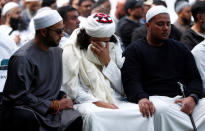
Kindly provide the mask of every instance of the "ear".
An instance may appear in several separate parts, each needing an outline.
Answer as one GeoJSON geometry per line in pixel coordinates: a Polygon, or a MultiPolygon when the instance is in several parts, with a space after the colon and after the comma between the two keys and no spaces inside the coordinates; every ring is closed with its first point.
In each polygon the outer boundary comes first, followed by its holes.
{"type": "Polygon", "coordinates": [[[40,34],[45,37],[46,37],[48,33],[48,30],[46,29],[40,29],[40,34]]]}
{"type": "Polygon", "coordinates": [[[203,22],[203,15],[201,14],[197,14],[198,23],[199,22],[203,22]]]}
{"type": "Polygon", "coordinates": [[[128,14],[131,15],[132,11],[132,9],[128,9],[128,14]]]}
{"type": "Polygon", "coordinates": [[[150,26],[150,22],[146,22],[145,25],[147,30],[148,30],[150,26]]]}

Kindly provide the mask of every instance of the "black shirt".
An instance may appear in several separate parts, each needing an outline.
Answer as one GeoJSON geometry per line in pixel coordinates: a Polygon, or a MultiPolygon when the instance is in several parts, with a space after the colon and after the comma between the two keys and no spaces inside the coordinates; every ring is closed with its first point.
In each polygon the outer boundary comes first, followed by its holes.
{"type": "Polygon", "coordinates": [[[204,38],[196,33],[196,32],[191,29],[188,28],[185,32],[181,39],[182,44],[183,43],[191,50],[198,44],[204,40],[204,38]]]}
{"type": "Polygon", "coordinates": [[[152,95],[156,95],[173,97],[181,94],[180,88],[178,87],[177,82],[181,82],[186,85],[187,89],[187,95],[192,93],[196,93],[200,98],[202,95],[202,82],[199,74],[193,57],[191,53],[183,44],[171,39],[166,40],[162,46],[158,47],[154,46],[150,46],[147,42],[145,38],[138,40],[132,44],[125,50],[124,55],[126,59],[122,69],[122,77],[124,89],[129,101],[137,103],[141,98],[147,98],[152,95]]]}

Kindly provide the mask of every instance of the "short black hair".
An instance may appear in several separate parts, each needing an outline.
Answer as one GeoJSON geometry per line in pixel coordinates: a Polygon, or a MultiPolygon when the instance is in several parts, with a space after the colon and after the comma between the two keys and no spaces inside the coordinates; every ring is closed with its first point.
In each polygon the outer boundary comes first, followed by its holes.
{"type": "Polygon", "coordinates": [[[72,4],[74,0],[70,0],[69,3],[69,5],[73,5],[72,4]]]}
{"type": "Polygon", "coordinates": [[[108,1],[110,0],[98,0],[94,5],[93,9],[98,7],[108,1]]]}
{"type": "Polygon", "coordinates": [[[43,0],[42,5],[42,7],[46,7],[47,5],[49,8],[52,4],[56,3],[56,0],[43,0]]]}
{"type": "Polygon", "coordinates": [[[143,1],[141,0],[126,0],[124,8],[126,14],[129,16],[128,9],[131,9],[132,10],[138,7],[142,7],[143,5],[143,1]]]}
{"type": "Polygon", "coordinates": [[[66,6],[64,6],[57,9],[58,13],[60,14],[64,21],[65,20],[67,19],[67,14],[66,16],[67,12],[73,11],[77,11],[78,10],[70,5],[66,6]]]}
{"type": "Polygon", "coordinates": [[[152,2],[154,3],[152,4],[157,5],[161,5],[167,8],[167,5],[165,1],[160,0],[156,0],[152,2]]]}
{"type": "Polygon", "coordinates": [[[192,5],[191,9],[192,15],[194,19],[195,22],[198,22],[197,14],[205,14],[205,1],[197,1],[192,5]]]}

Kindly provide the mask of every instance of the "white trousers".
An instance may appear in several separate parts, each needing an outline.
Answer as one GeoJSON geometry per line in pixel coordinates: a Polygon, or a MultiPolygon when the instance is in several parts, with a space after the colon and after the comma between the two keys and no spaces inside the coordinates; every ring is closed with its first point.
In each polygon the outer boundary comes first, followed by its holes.
{"type": "MultiPolygon", "coordinates": [[[[156,111],[154,115],[154,127],[155,131],[193,131],[193,127],[191,123],[190,119],[188,115],[180,111],[181,107],[179,104],[175,104],[174,101],[182,97],[178,96],[174,98],[173,98],[162,96],[151,96],[149,99],[152,101],[155,107],[156,111]]],[[[200,99],[198,104],[196,105],[194,110],[192,114],[193,116],[194,121],[197,128],[197,131],[205,131],[205,98],[201,99],[200,99]]]]}
{"type": "MultiPolygon", "coordinates": [[[[110,109],[98,107],[92,103],[88,103],[78,104],[73,107],[78,111],[82,114],[84,123],[83,126],[83,131],[193,131],[193,127],[191,123],[190,119],[188,115],[180,111],[181,107],[179,104],[176,104],[173,102],[181,97],[179,96],[172,98],[164,96],[150,96],[150,101],[152,101],[155,107],[156,111],[153,117],[149,118],[143,117],[139,110],[139,106],[136,104],[121,102],[117,105],[120,109],[110,109]]],[[[193,113],[192,113],[194,121],[198,131],[205,131],[205,98],[202,98],[196,106],[193,113]]]]}
{"type": "Polygon", "coordinates": [[[118,109],[110,109],[98,107],[95,105],[91,103],[86,103],[75,105],[74,108],[78,110],[82,115],[84,124],[83,125],[83,131],[154,131],[153,121],[153,117],[148,119],[143,117],[139,110],[139,108],[137,104],[121,102],[120,103],[116,105],[120,108],[118,109]]]}

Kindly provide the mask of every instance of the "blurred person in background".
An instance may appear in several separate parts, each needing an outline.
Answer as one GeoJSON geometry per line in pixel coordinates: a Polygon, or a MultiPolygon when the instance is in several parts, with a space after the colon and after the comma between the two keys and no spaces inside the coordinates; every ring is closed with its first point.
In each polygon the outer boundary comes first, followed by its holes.
{"type": "Polygon", "coordinates": [[[78,5],[78,7],[79,17],[78,17],[81,22],[87,18],[87,17],[91,15],[92,8],[95,2],[92,0],[79,0],[78,5]]]}
{"type": "Polygon", "coordinates": [[[24,3],[25,9],[23,9],[22,13],[22,17],[24,21],[28,24],[30,23],[30,21],[35,15],[39,8],[40,9],[41,8],[42,0],[24,0],[24,3]]]}
{"type": "Polygon", "coordinates": [[[127,16],[121,19],[118,23],[116,33],[121,39],[124,46],[127,47],[131,42],[132,33],[134,29],[138,28],[143,25],[144,22],[140,21],[142,20],[143,12],[143,2],[141,1],[131,0],[127,0],[125,4],[125,11],[127,16]]]}
{"type": "Polygon", "coordinates": [[[26,31],[28,26],[27,25],[23,19],[22,20],[21,13],[21,8],[18,3],[12,2],[8,2],[8,3],[4,5],[2,12],[3,20],[4,24],[3,22],[1,26],[0,25],[0,30],[2,31],[8,35],[13,39],[17,46],[22,46],[24,42],[26,42],[28,38],[28,35],[23,31],[26,31]]]}
{"type": "Polygon", "coordinates": [[[78,5],[79,0],[70,0],[69,3],[69,5],[73,6],[74,8],[78,9],[79,6],[78,5]]]}
{"type": "Polygon", "coordinates": [[[205,36],[205,1],[197,1],[192,5],[191,10],[194,19],[194,23],[192,27],[187,29],[183,35],[181,39],[181,42],[185,44],[190,50],[192,50],[194,46],[195,46],[204,40],[205,36]]]}
{"type": "Polygon", "coordinates": [[[153,0],[145,0],[143,4],[144,4],[143,9],[144,7],[144,11],[143,18],[145,24],[146,22],[146,14],[147,12],[151,7],[153,3],[153,0]]]}
{"type": "Polygon", "coordinates": [[[176,1],[175,4],[175,10],[178,16],[178,18],[174,24],[177,29],[183,34],[187,28],[190,28],[191,24],[191,15],[192,17],[191,10],[191,5],[186,1],[176,1]]]}
{"type": "Polygon", "coordinates": [[[111,16],[113,19],[116,25],[118,24],[119,20],[125,16],[126,15],[124,7],[126,2],[126,0],[118,0],[117,3],[115,11],[114,11],[112,15],[111,13],[111,16]]]}
{"type": "Polygon", "coordinates": [[[79,27],[80,22],[78,18],[79,14],[76,8],[73,7],[69,5],[70,6],[64,6],[60,8],[58,8],[58,11],[62,18],[63,18],[64,30],[63,35],[64,35],[61,39],[59,46],[62,47],[63,47],[63,46],[68,40],[70,36],[75,29],[79,27]]]}
{"type": "Polygon", "coordinates": [[[56,0],[43,0],[42,5],[42,7],[50,7],[52,9],[56,10],[57,8],[56,0]]]}
{"type": "Polygon", "coordinates": [[[93,9],[92,10],[91,14],[97,13],[101,13],[108,14],[109,16],[111,8],[111,4],[109,0],[98,0],[94,5],[93,9]]]}

